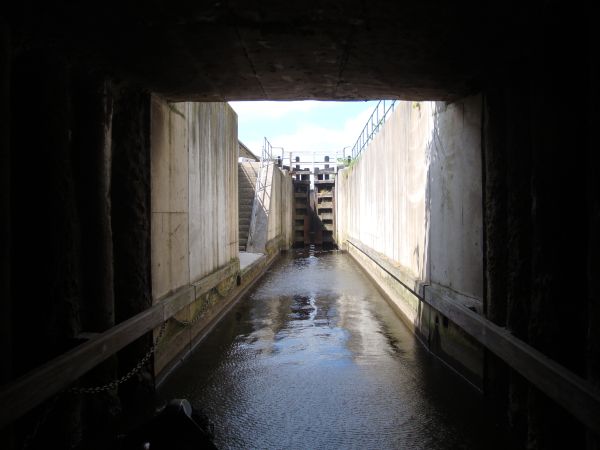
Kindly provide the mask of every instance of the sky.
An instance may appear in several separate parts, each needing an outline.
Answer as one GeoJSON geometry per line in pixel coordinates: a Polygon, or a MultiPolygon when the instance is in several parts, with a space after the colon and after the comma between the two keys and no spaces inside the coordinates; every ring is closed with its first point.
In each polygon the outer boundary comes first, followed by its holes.
{"type": "Polygon", "coordinates": [[[259,102],[228,102],[238,115],[238,138],[254,153],[260,157],[264,137],[266,137],[274,147],[283,147],[287,158],[287,152],[300,153],[325,152],[334,154],[337,150],[341,154],[343,148],[347,146],[352,147],[378,101],[344,102],[296,101],[261,101],[259,102]]]}

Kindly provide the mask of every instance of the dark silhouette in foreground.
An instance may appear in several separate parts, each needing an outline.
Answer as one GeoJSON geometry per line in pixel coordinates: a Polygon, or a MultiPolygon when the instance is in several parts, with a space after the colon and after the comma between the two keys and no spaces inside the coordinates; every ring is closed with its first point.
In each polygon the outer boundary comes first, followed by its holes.
{"type": "Polygon", "coordinates": [[[124,450],[157,450],[218,449],[213,443],[213,426],[201,412],[194,410],[186,399],[172,399],[157,416],[125,437],[120,448],[124,450]]]}

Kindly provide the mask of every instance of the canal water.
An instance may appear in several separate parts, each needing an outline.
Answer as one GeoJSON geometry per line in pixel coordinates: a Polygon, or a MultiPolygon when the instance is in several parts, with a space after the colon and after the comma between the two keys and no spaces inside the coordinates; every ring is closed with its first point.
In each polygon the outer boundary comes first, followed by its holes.
{"type": "Polygon", "coordinates": [[[161,387],[159,395],[163,401],[173,398],[185,398],[206,414],[215,427],[215,444],[222,449],[471,449],[509,448],[504,430],[496,424],[484,406],[481,396],[476,390],[424,349],[348,255],[343,253],[295,250],[277,262],[248,296],[240,301],[161,387]]]}

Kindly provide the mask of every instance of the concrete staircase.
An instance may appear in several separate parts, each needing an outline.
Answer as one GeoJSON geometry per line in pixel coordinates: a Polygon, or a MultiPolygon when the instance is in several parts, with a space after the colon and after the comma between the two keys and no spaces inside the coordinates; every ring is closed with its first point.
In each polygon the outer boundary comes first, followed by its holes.
{"type": "Polygon", "coordinates": [[[255,194],[256,181],[260,168],[260,162],[242,162],[238,164],[238,198],[239,206],[238,210],[239,236],[239,251],[246,251],[247,242],[251,218],[253,202],[255,194]]]}

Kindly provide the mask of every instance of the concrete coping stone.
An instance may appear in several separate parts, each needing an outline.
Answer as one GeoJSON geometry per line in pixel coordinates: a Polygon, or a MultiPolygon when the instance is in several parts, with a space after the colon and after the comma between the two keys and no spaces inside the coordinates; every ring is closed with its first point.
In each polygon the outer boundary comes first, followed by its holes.
{"type": "Polygon", "coordinates": [[[261,258],[265,256],[263,253],[239,252],[240,267],[240,271],[243,272],[251,266],[261,258]]]}

